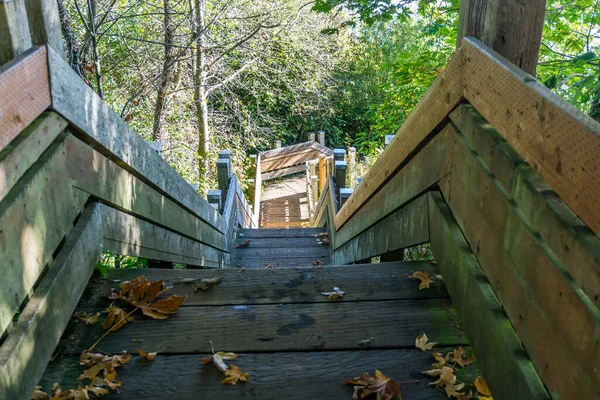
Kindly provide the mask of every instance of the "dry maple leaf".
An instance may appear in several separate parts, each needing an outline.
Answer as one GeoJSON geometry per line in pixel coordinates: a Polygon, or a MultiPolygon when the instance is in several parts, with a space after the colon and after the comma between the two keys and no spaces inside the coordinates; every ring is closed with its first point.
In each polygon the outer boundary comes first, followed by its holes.
{"type": "Polygon", "coordinates": [[[224,371],[225,379],[220,383],[224,384],[228,384],[235,385],[239,381],[246,382],[249,375],[249,373],[245,373],[241,371],[239,367],[235,365],[231,365],[228,369],[224,371]]]}
{"type": "Polygon", "coordinates": [[[119,387],[122,385],[122,381],[115,381],[117,375],[116,372],[110,372],[112,373],[107,373],[104,378],[97,378],[95,382],[97,386],[105,386],[114,391],[119,391],[119,387]]]}
{"type": "Polygon", "coordinates": [[[87,325],[92,325],[98,322],[99,317],[100,313],[93,314],[91,313],[82,312],[78,312],[73,314],[73,316],[82,322],[83,322],[87,325]]]}
{"type": "Polygon", "coordinates": [[[466,357],[466,351],[460,346],[459,349],[455,349],[447,354],[445,358],[446,362],[452,363],[456,363],[463,367],[470,364],[475,360],[474,356],[470,355],[471,356],[466,357]]]}
{"type": "Polygon", "coordinates": [[[214,278],[200,279],[200,281],[194,285],[194,292],[199,291],[197,290],[207,291],[214,288],[220,283],[223,278],[221,277],[218,277],[214,278]]]}
{"type": "Polygon", "coordinates": [[[431,377],[438,377],[438,379],[434,382],[429,383],[429,385],[434,385],[439,387],[452,386],[456,383],[456,376],[455,376],[452,368],[444,366],[443,368],[424,371],[423,373],[431,377]]]}
{"type": "Polygon", "coordinates": [[[424,288],[429,288],[431,283],[433,283],[433,282],[427,272],[417,271],[411,271],[412,273],[413,274],[408,277],[420,280],[421,282],[419,286],[419,290],[426,289],[424,288]]]}
{"type": "Polygon", "coordinates": [[[110,299],[120,299],[142,310],[143,314],[155,319],[166,319],[171,314],[176,313],[176,309],[186,300],[187,296],[172,296],[168,298],[156,301],[155,300],[158,296],[167,290],[162,280],[150,281],[141,276],[134,280],[122,282],[119,286],[122,290],[118,293],[113,291],[109,296],[110,299]]]}
{"type": "Polygon", "coordinates": [[[477,394],[477,398],[480,400],[492,400],[491,393],[491,392],[487,384],[487,383],[483,377],[477,377],[474,383],[474,385],[478,393],[477,394]]]}
{"type": "Polygon", "coordinates": [[[225,372],[229,368],[223,360],[228,360],[237,359],[238,355],[234,353],[230,352],[215,352],[211,357],[203,358],[202,359],[203,364],[213,363],[221,372],[225,372]]]}
{"type": "Polygon", "coordinates": [[[105,395],[109,394],[109,390],[105,389],[101,387],[94,386],[92,382],[89,386],[81,386],[77,389],[71,389],[70,394],[71,398],[75,400],[86,400],[98,398],[105,395]]]}
{"type": "Polygon", "coordinates": [[[445,366],[446,361],[444,357],[441,353],[436,352],[432,352],[432,355],[437,362],[438,363],[432,364],[432,369],[438,369],[443,367],[444,366],[445,366]]]}
{"type": "Polygon", "coordinates": [[[34,389],[33,394],[32,392],[31,400],[46,400],[50,398],[50,396],[46,393],[41,390],[43,388],[40,386],[36,386],[34,389]]]}
{"type": "Polygon", "coordinates": [[[432,350],[433,347],[439,343],[435,342],[432,342],[428,343],[428,338],[426,334],[422,333],[421,335],[417,336],[415,340],[415,344],[416,348],[418,348],[424,351],[432,350]]]}
{"type": "Polygon", "coordinates": [[[444,388],[446,393],[449,398],[464,398],[465,394],[459,391],[463,389],[465,385],[466,384],[462,383],[457,385],[445,386],[444,388]]]}
{"type": "Polygon", "coordinates": [[[107,315],[106,319],[103,321],[102,326],[105,329],[112,329],[113,332],[121,328],[127,323],[133,321],[133,317],[127,316],[127,312],[115,305],[112,305],[104,311],[107,315]]]}
{"type": "Polygon", "coordinates": [[[322,292],[322,295],[326,295],[329,300],[335,300],[343,298],[346,292],[342,291],[339,287],[335,286],[333,288],[333,292],[322,292]]]}
{"type": "Polygon", "coordinates": [[[378,400],[390,400],[395,396],[400,400],[402,399],[400,392],[400,385],[396,382],[387,377],[377,369],[375,372],[375,377],[371,377],[369,373],[364,373],[362,376],[346,380],[342,383],[354,385],[354,390],[353,399],[357,400],[364,399],[373,394],[376,394],[378,400]]]}
{"type": "MultiPolygon", "coordinates": [[[[138,354],[143,358],[149,361],[151,361],[155,359],[157,355],[160,351],[155,352],[145,352],[144,350],[138,349],[137,350],[138,354]]],[[[165,351],[163,350],[165,349],[161,350],[161,351],[165,351]]]]}
{"type": "Polygon", "coordinates": [[[80,365],[88,367],[79,377],[78,380],[89,379],[93,382],[102,372],[104,376],[100,376],[101,378],[106,377],[111,373],[115,372],[115,369],[127,363],[131,360],[131,355],[126,353],[111,356],[103,354],[84,351],[80,356],[80,365]]]}

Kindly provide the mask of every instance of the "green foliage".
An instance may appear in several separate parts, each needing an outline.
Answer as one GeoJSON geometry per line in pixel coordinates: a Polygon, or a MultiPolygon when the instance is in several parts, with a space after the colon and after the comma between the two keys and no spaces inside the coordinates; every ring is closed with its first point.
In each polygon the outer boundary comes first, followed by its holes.
{"type": "Polygon", "coordinates": [[[114,268],[141,269],[148,267],[148,259],[132,256],[125,256],[114,254],[108,250],[104,250],[100,260],[97,265],[96,268],[105,278],[109,269],[114,268]]]}

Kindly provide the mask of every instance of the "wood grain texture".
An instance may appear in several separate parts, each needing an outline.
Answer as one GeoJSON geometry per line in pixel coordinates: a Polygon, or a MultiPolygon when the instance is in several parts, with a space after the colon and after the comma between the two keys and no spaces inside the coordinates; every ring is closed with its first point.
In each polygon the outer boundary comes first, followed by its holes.
{"type": "MultiPolygon", "coordinates": [[[[235,386],[221,385],[222,375],[213,365],[203,365],[201,359],[209,354],[195,355],[159,356],[151,363],[134,356],[130,363],[119,369],[119,378],[123,383],[120,393],[104,397],[119,399],[163,399],[169,397],[180,399],[214,398],[219,399],[237,399],[258,398],[266,400],[287,399],[350,399],[353,393],[352,386],[340,384],[343,380],[360,375],[367,371],[373,374],[375,367],[397,382],[416,381],[401,384],[401,393],[405,400],[447,400],[446,394],[428,385],[432,381],[420,372],[430,366],[432,358],[429,352],[412,349],[408,350],[387,350],[320,352],[297,352],[270,354],[257,354],[241,353],[235,363],[244,371],[250,373],[249,381],[235,386]]],[[[55,382],[59,382],[65,386],[66,382],[74,382],[81,373],[77,358],[67,357],[52,362],[40,384],[47,390],[55,382]]],[[[458,380],[471,383],[481,373],[475,364],[457,372],[458,380]]],[[[452,348],[438,348],[443,353],[450,352],[452,348]]]]}
{"type": "MultiPolygon", "coordinates": [[[[0,104],[0,152],[44,111],[50,106],[50,94],[45,47],[36,47],[26,52],[16,59],[0,67],[0,91],[3,100],[0,104]]],[[[20,2],[2,3],[3,6],[17,4],[20,2]]]]}
{"type": "Polygon", "coordinates": [[[261,177],[262,181],[266,181],[269,180],[283,177],[288,175],[295,174],[302,172],[306,169],[304,164],[294,166],[276,170],[269,172],[263,173],[261,177]]]}
{"type": "Polygon", "coordinates": [[[101,209],[93,202],[86,209],[47,272],[36,289],[35,293],[23,311],[16,326],[10,333],[0,349],[0,392],[5,399],[23,399],[30,398],[36,384],[42,375],[58,341],[100,257],[102,250],[102,242],[101,209]]]}
{"type": "Polygon", "coordinates": [[[448,297],[442,281],[436,281],[429,290],[418,290],[419,282],[408,277],[413,269],[428,272],[432,275],[437,274],[435,266],[430,263],[420,262],[393,262],[368,265],[266,269],[248,269],[241,273],[239,269],[229,268],[214,270],[178,270],[148,269],[144,270],[110,269],[106,278],[97,275],[89,284],[79,306],[83,308],[96,307],[106,307],[111,303],[106,297],[112,287],[116,287],[120,282],[133,279],[142,274],[149,280],[164,280],[167,286],[172,286],[168,293],[176,295],[187,295],[188,298],[182,307],[204,305],[285,304],[294,303],[325,303],[330,302],[321,292],[331,290],[330,286],[335,284],[347,292],[341,302],[438,298],[448,297]],[[214,277],[223,277],[216,290],[194,292],[194,282],[185,283],[195,279],[205,279],[214,277]]]}
{"type": "Polygon", "coordinates": [[[325,230],[321,228],[304,228],[282,229],[271,229],[266,228],[262,229],[239,229],[238,238],[284,238],[303,237],[308,238],[315,237],[325,232],[325,230]]]}
{"type": "Polygon", "coordinates": [[[256,165],[255,185],[255,189],[253,201],[254,201],[253,208],[254,215],[253,216],[254,220],[253,221],[254,226],[258,228],[259,226],[261,196],[262,194],[262,181],[261,177],[262,175],[262,171],[260,165],[261,161],[261,157],[260,152],[257,156],[256,165]]]}
{"type": "Polygon", "coordinates": [[[31,33],[31,39],[33,44],[42,45],[47,45],[51,47],[59,54],[64,54],[64,50],[61,23],[57,2],[45,0],[26,0],[27,16],[31,33]]]}
{"type": "Polygon", "coordinates": [[[224,221],[221,215],[204,199],[136,133],[86,84],[52,48],[48,48],[48,59],[51,78],[52,108],[64,118],[68,120],[80,139],[93,146],[95,150],[135,176],[140,181],[158,191],[165,197],[184,208],[222,233],[225,231],[224,221]]]}
{"type": "Polygon", "coordinates": [[[320,262],[324,265],[327,266],[331,264],[331,259],[329,256],[329,252],[324,252],[317,256],[293,256],[287,257],[283,256],[247,257],[232,258],[232,267],[253,268],[265,268],[265,266],[269,266],[277,268],[294,267],[300,267],[313,266],[316,261],[320,262]]]}
{"type": "Polygon", "coordinates": [[[525,398],[530,399],[551,399],[535,369],[521,345],[520,341],[487,279],[465,240],[461,231],[454,221],[452,213],[439,192],[430,192],[429,202],[431,247],[439,269],[457,310],[458,315],[462,316],[465,330],[489,385],[496,398],[507,399],[525,398]]]}
{"type": "Polygon", "coordinates": [[[375,195],[390,177],[411,160],[415,153],[425,143],[443,126],[448,114],[459,102],[463,96],[461,73],[463,61],[463,52],[460,48],[449,61],[445,69],[436,79],[432,85],[396,134],[392,142],[388,145],[343,207],[335,217],[335,226],[338,231],[369,199],[375,195]]]}
{"type": "Polygon", "coordinates": [[[465,98],[478,110],[557,193],[566,203],[596,234],[600,236],[600,124],[588,117],[560,98],[529,75],[518,69],[489,48],[472,39],[465,39],[463,43],[465,98]]]}
{"type": "Polygon", "coordinates": [[[302,164],[310,160],[316,160],[324,153],[315,149],[310,148],[282,156],[268,158],[264,157],[261,160],[261,168],[263,175],[271,171],[278,170],[293,166],[297,164],[302,164]]]}
{"type": "Polygon", "coordinates": [[[485,172],[474,157],[467,152],[458,152],[449,204],[456,219],[521,340],[527,349],[541,377],[552,392],[557,392],[568,398],[584,398],[591,396],[599,387],[592,376],[582,379],[593,368],[591,354],[597,354],[598,348],[595,342],[600,320],[597,309],[573,282],[545,244],[530,231],[519,217],[520,211],[502,196],[490,175],[485,172]],[[553,352],[547,352],[547,348],[553,348],[553,352]],[[561,372],[565,367],[569,372],[561,372]]]}
{"type": "Polygon", "coordinates": [[[4,198],[15,184],[38,159],[41,155],[67,126],[67,122],[54,113],[44,113],[26,127],[23,131],[0,152],[0,201],[4,198]]]}
{"type": "Polygon", "coordinates": [[[220,250],[225,250],[225,237],[213,226],[198,218],[193,214],[139,179],[127,170],[122,168],[75,137],[71,135],[66,139],[66,156],[70,165],[69,174],[73,186],[100,199],[112,207],[121,209],[131,214],[213,247],[220,250]]]}
{"type": "MultiPolygon", "coordinates": [[[[335,250],[388,215],[425,191],[445,176],[451,172],[453,159],[454,148],[456,139],[452,125],[448,125],[437,135],[375,194],[363,204],[350,221],[336,231],[336,237],[335,250]]],[[[348,201],[353,198],[353,194],[348,201]]]]}
{"type": "Polygon", "coordinates": [[[27,19],[26,0],[15,0],[13,1],[4,1],[0,3],[0,65],[1,65],[17,57],[32,47],[31,36],[27,19]]]}
{"type": "Polygon", "coordinates": [[[55,251],[63,239],[73,229],[73,222],[82,210],[87,199],[88,195],[72,188],[68,179],[68,163],[65,156],[66,148],[63,135],[56,140],[24,175],[0,203],[0,264],[3,272],[0,282],[0,333],[4,331],[11,323],[14,315],[35,285],[41,274],[52,259],[55,251]]]}
{"type": "MultiPolygon", "coordinates": [[[[463,345],[468,343],[464,334],[457,326],[458,322],[455,312],[448,299],[420,299],[412,300],[369,302],[340,302],[270,305],[253,305],[182,307],[170,319],[159,321],[138,317],[135,322],[102,339],[102,350],[113,353],[124,351],[135,352],[139,345],[131,340],[137,338],[142,339],[145,347],[150,349],[165,349],[165,354],[174,353],[211,352],[210,340],[218,347],[227,346],[227,351],[242,352],[332,350],[357,350],[363,347],[357,342],[374,336],[371,348],[414,348],[416,336],[423,332],[442,345],[463,345]]],[[[72,324],[72,329],[65,331],[66,338],[64,354],[78,354],[90,346],[101,335],[102,327],[98,324],[91,326],[72,324]]]]}
{"type": "Polygon", "coordinates": [[[333,254],[333,264],[345,264],[354,262],[429,241],[429,226],[427,204],[427,195],[418,198],[379,222],[375,225],[358,235],[335,250],[333,254]]]}
{"type": "Polygon", "coordinates": [[[117,254],[141,257],[156,260],[187,264],[195,266],[215,267],[219,268],[225,265],[225,253],[216,249],[131,215],[110,207],[103,206],[104,218],[104,231],[103,236],[105,249],[117,254]]]}
{"type": "Polygon", "coordinates": [[[464,37],[475,37],[496,51],[526,72],[535,76],[541,42],[546,6],[546,0],[462,0],[461,5],[457,43],[459,47],[464,37]]]}

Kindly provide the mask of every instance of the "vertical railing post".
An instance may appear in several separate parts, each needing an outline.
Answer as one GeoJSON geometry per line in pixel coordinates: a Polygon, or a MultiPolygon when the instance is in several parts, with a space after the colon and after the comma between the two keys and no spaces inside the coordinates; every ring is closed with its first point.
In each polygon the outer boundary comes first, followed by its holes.
{"type": "Polygon", "coordinates": [[[334,168],[335,173],[334,177],[335,187],[336,198],[340,199],[339,198],[340,189],[345,188],[346,183],[346,179],[347,165],[345,161],[335,161],[334,168]]]}
{"type": "Polygon", "coordinates": [[[230,177],[231,177],[231,152],[228,150],[224,150],[219,152],[219,158],[217,161],[217,170],[218,188],[222,194],[226,194],[228,189],[230,177]]]}
{"type": "Polygon", "coordinates": [[[281,140],[276,140],[275,143],[275,148],[277,149],[281,148],[281,140]]]}
{"type": "Polygon", "coordinates": [[[356,185],[356,148],[351,146],[348,150],[348,163],[349,187],[352,188],[356,185]]]}
{"type": "Polygon", "coordinates": [[[210,205],[211,204],[217,211],[221,212],[222,206],[223,205],[222,194],[221,190],[209,190],[207,195],[207,199],[210,205]]]}
{"type": "Polygon", "coordinates": [[[318,141],[320,145],[325,146],[325,132],[321,130],[317,132],[318,136],[318,141]]]}
{"type": "Polygon", "coordinates": [[[31,35],[28,21],[25,0],[14,0],[12,1],[0,1],[0,65],[4,64],[23,53],[32,47],[31,35]]]}
{"type": "Polygon", "coordinates": [[[308,142],[315,142],[315,133],[309,133],[308,136],[308,142]]]}
{"type": "Polygon", "coordinates": [[[353,189],[351,188],[340,188],[339,193],[339,200],[340,208],[342,207],[351,195],[353,193],[353,189]]]}

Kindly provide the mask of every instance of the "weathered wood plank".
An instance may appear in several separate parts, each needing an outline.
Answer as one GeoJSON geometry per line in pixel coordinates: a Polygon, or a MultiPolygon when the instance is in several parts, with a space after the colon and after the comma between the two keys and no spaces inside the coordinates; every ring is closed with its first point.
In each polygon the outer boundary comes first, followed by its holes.
{"type": "Polygon", "coordinates": [[[201,243],[180,235],[176,233],[110,207],[103,206],[104,216],[104,248],[116,254],[143,257],[149,259],[181,263],[197,266],[218,267],[224,267],[225,253],[201,243]]]}
{"type": "Polygon", "coordinates": [[[44,269],[52,259],[53,254],[63,239],[73,229],[73,222],[82,209],[88,197],[85,193],[71,189],[68,179],[68,165],[64,154],[66,150],[63,134],[46,150],[35,164],[29,169],[0,203],[0,263],[3,273],[0,282],[0,333],[4,331],[11,323],[13,316],[34,286],[44,269]]]}
{"type": "Polygon", "coordinates": [[[15,0],[13,1],[6,1],[0,2],[0,65],[1,65],[17,57],[32,47],[31,35],[27,21],[27,14],[25,0],[15,0]]]}
{"type": "Polygon", "coordinates": [[[330,290],[329,286],[335,284],[347,292],[341,302],[348,302],[368,300],[398,300],[448,297],[443,282],[437,281],[427,290],[418,290],[419,282],[408,277],[413,269],[428,272],[432,275],[437,274],[437,268],[429,262],[394,262],[368,265],[266,269],[249,269],[240,273],[239,269],[229,268],[214,270],[178,270],[148,269],[142,270],[110,269],[106,279],[99,275],[90,282],[79,304],[80,308],[99,307],[107,307],[110,303],[106,296],[112,288],[117,286],[121,281],[132,280],[143,274],[149,280],[164,280],[166,285],[172,286],[168,294],[189,296],[182,307],[205,305],[283,304],[296,303],[330,302],[321,292],[330,290]],[[194,292],[194,284],[184,282],[195,279],[204,278],[223,277],[217,290],[194,292]]]}
{"type": "MultiPolygon", "coordinates": [[[[211,352],[210,341],[221,343],[230,351],[238,352],[332,350],[356,350],[363,347],[356,343],[370,337],[374,338],[370,348],[414,348],[416,336],[423,332],[442,345],[468,344],[464,333],[456,327],[458,320],[449,299],[420,299],[418,300],[383,301],[374,306],[374,302],[337,302],[276,305],[249,305],[194,307],[183,307],[173,316],[166,320],[159,321],[141,318],[103,339],[102,350],[114,353],[124,351],[135,352],[139,345],[131,340],[137,338],[142,339],[145,347],[152,349],[165,349],[165,353],[211,352]]],[[[73,323],[73,329],[66,332],[67,337],[73,334],[73,340],[66,342],[65,354],[77,354],[89,347],[102,332],[100,324],[89,326],[73,323]]]]}
{"type": "Polygon", "coordinates": [[[0,392],[5,399],[23,399],[30,398],[34,387],[42,375],[50,358],[93,271],[102,251],[101,209],[93,203],[87,207],[52,264],[36,289],[35,293],[21,314],[18,322],[0,348],[0,392]]]}
{"type": "Polygon", "coordinates": [[[457,43],[457,47],[460,46],[463,38],[473,36],[489,46],[523,70],[535,76],[541,42],[546,6],[546,0],[521,1],[517,0],[462,0],[460,4],[460,13],[457,43]]]}
{"type": "Polygon", "coordinates": [[[0,200],[4,198],[15,184],[38,159],[41,155],[67,126],[67,122],[54,113],[45,113],[35,120],[0,152],[0,200]]]}
{"type": "Polygon", "coordinates": [[[323,255],[312,257],[311,256],[305,257],[279,257],[275,256],[267,257],[248,257],[232,258],[232,266],[236,267],[253,268],[263,268],[267,265],[282,267],[299,267],[312,266],[314,261],[320,261],[326,266],[331,264],[331,259],[327,254],[324,258],[323,255]]]}
{"type": "Polygon", "coordinates": [[[122,168],[75,137],[71,135],[66,140],[66,155],[70,166],[69,171],[69,176],[75,187],[100,199],[113,207],[119,208],[131,214],[148,220],[200,242],[207,244],[220,250],[225,250],[225,238],[216,228],[191,214],[182,207],[136,177],[127,170],[122,168]]]}
{"type": "Polygon", "coordinates": [[[567,204],[596,234],[600,235],[600,163],[600,124],[588,117],[560,98],[530,76],[509,63],[492,50],[472,39],[464,39],[463,44],[465,97],[498,131],[559,195],[567,204]]]}
{"type": "Polygon", "coordinates": [[[258,228],[259,224],[261,201],[260,202],[262,191],[262,180],[261,178],[262,174],[261,165],[260,167],[261,161],[261,156],[259,153],[257,156],[256,166],[255,185],[253,212],[254,212],[253,219],[254,227],[258,228]]]}
{"type": "Polygon", "coordinates": [[[427,196],[425,195],[414,200],[404,207],[390,215],[337,249],[333,252],[333,264],[345,264],[359,261],[389,252],[429,241],[429,226],[427,204],[427,196]]]}
{"type": "Polygon", "coordinates": [[[263,158],[270,158],[281,157],[296,152],[310,148],[317,150],[327,156],[333,155],[333,151],[325,146],[315,142],[304,142],[301,143],[281,148],[264,151],[260,153],[263,158]]]}
{"type": "Polygon", "coordinates": [[[285,176],[302,172],[306,169],[304,164],[294,166],[285,168],[269,172],[263,173],[261,177],[262,181],[265,181],[285,176]]]}
{"type": "MultiPolygon", "coordinates": [[[[221,385],[222,375],[213,365],[203,365],[201,359],[210,355],[160,355],[152,362],[145,362],[136,358],[119,370],[119,380],[124,381],[119,394],[106,396],[106,398],[124,399],[205,398],[232,399],[248,398],[276,399],[320,399],[326,392],[326,397],[333,399],[351,399],[353,391],[351,386],[341,384],[342,380],[361,375],[368,370],[372,375],[377,368],[397,382],[412,382],[400,384],[403,398],[414,400],[447,400],[446,394],[427,385],[432,381],[420,372],[431,366],[431,353],[415,349],[405,350],[382,350],[343,352],[295,352],[271,354],[252,354],[242,353],[235,362],[242,370],[250,373],[249,381],[235,386],[221,385]]],[[[74,382],[81,373],[77,358],[58,358],[51,364],[40,384],[46,389],[51,388],[54,382],[60,382],[63,387],[69,382],[74,382]]],[[[474,364],[456,373],[462,382],[472,382],[481,373],[474,364]]],[[[219,349],[226,349],[227,343],[215,342],[219,349]]],[[[438,348],[443,353],[450,352],[453,348],[438,348]]]]}
{"type": "Polygon", "coordinates": [[[487,279],[481,270],[476,258],[470,250],[459,228],[454,221],[452,213],[438,192],[430,192],[429,202],[431,247],[437,262],[438,267],[459,314],[462,318],[465,330],[489,385],[496,398],[509,399],[525,398],[530,399],[551,399],[535,369],[522,347],[520,341],[487,279]]]}
{"type": "MultiPolygon", "coordinates": [[[[38,47],[28,51],[16,59],[0,67],[0,90],[3,100],[0,104],[0,150],[2,150],[45,110],[50,106],[50,94],[45,47],[38,47]]],[[[1,3],[5,5],[13,5],[19,2],[1,3]]],[[[0,21],[0,31],[3,25],[0,21]]]]}
{"type": "Polygon", "coordinates": [[[29,27],[31,30],[31,39],[34,44],[43,45],[47,45],[51,47],[59,54],[64,54],[64,50],[61,25],[57,2],[50,0],[26,0],[27,14],[29,22],[29,27]]]}
{"type": "MultiPolygon", "coordinates": [[[[225,237],[226,245],[226,249],[229,253],[233,252],[234,246],[234,242],[236,237],[238,226],[238,218],[235,206],[236,200],[236,190],[235,185],[229,185],[224,204],[223,209],[223,215],[225,222],[226,232],[225,237]]],[[[237,177],[234,175],[233,177],[237,183],[237,177]]]]}
{"type": "Polygon", "coordinates": [[[267,258],[278,257],[311,257],[315,259],[330,255],[330,248],[327,246],[312,246],[308,247],[292,246],[285,248],[278,247],[270,248],[269,247],[263,248],[253,248],[251,242],[249,247],[240,247],[235,250],[235,258],[256,257],[263,257],[267,258]]]}
{"type": "Polygon", "coordinates": [[[463,61],[462,49],[459,49],[449,61],[445,69],[436,79],[425,95],[398,131],[394,138],[372,167],[346,203],[335,217],[335,227],[339,230],[366,202],[370,198],[375,195],[388,179],[392,176],[403,166],[408,163],[416,151],[432,137],[438,130],[444,126],[448,114],[459,102],[463,95],[461,72],[463,61]]]}
{"type": "MultiPolygon", "coordinates": [[[[453,156],[456,139],[455,130],[451,125],[448,125],[437,135],[395,175],[357,211],[352,219],[336,232],[336,240],[335,247],[336,251],[341,246],[386,216],[423,192],[452,171],[453,156]]],[[[348,201],[355,196],[355,192],[348,201]]]]}
{"type": "Polygon", "coordinates": [[[278,170],[308,161],[318,159],[323,153],[314,149],[310,148],[292,154],[280,157],[266,158],[263,157],[261,160],[261,169],[263,174],[273,170],[278,170]]]}
{"type": "Polygon", "coordinates": [[[215,228],[221,233],[225,232],[224,221],[221,215],[204,199],[136,133],[86,84],[82,81],[54,49],[48,48],[48,57],[51,79],[52,108],[68,121],[77,129],[76,133],[80,139],[93,145],[94,149],[135,176],[138,180],[160,192],[165,197],[175,202],[215,228]]]}
{"type": "MultiPolygon", "coordinates": [[[[299,247],[305,248],[312,247],[328,248],[328,246],[323,244],[319,244],[322,240],[321,236],[316,237],[307,236],[303,237],[262,237],[252,238],[249,247],[254,248],[276,248],[299,247]]],[[[243,243],[244,239],[243,237],[236,240],[237,245],[243,243]]]]}
{"type": "Polygon", "coordinates": [[[321,228],[305,228],[283,229],[267,229],[240,229],[238,234],[238,238],[276,238],[287,237],[285,238],[294,237],[314,237],[325,232],[325,230],[321,228]]]}

